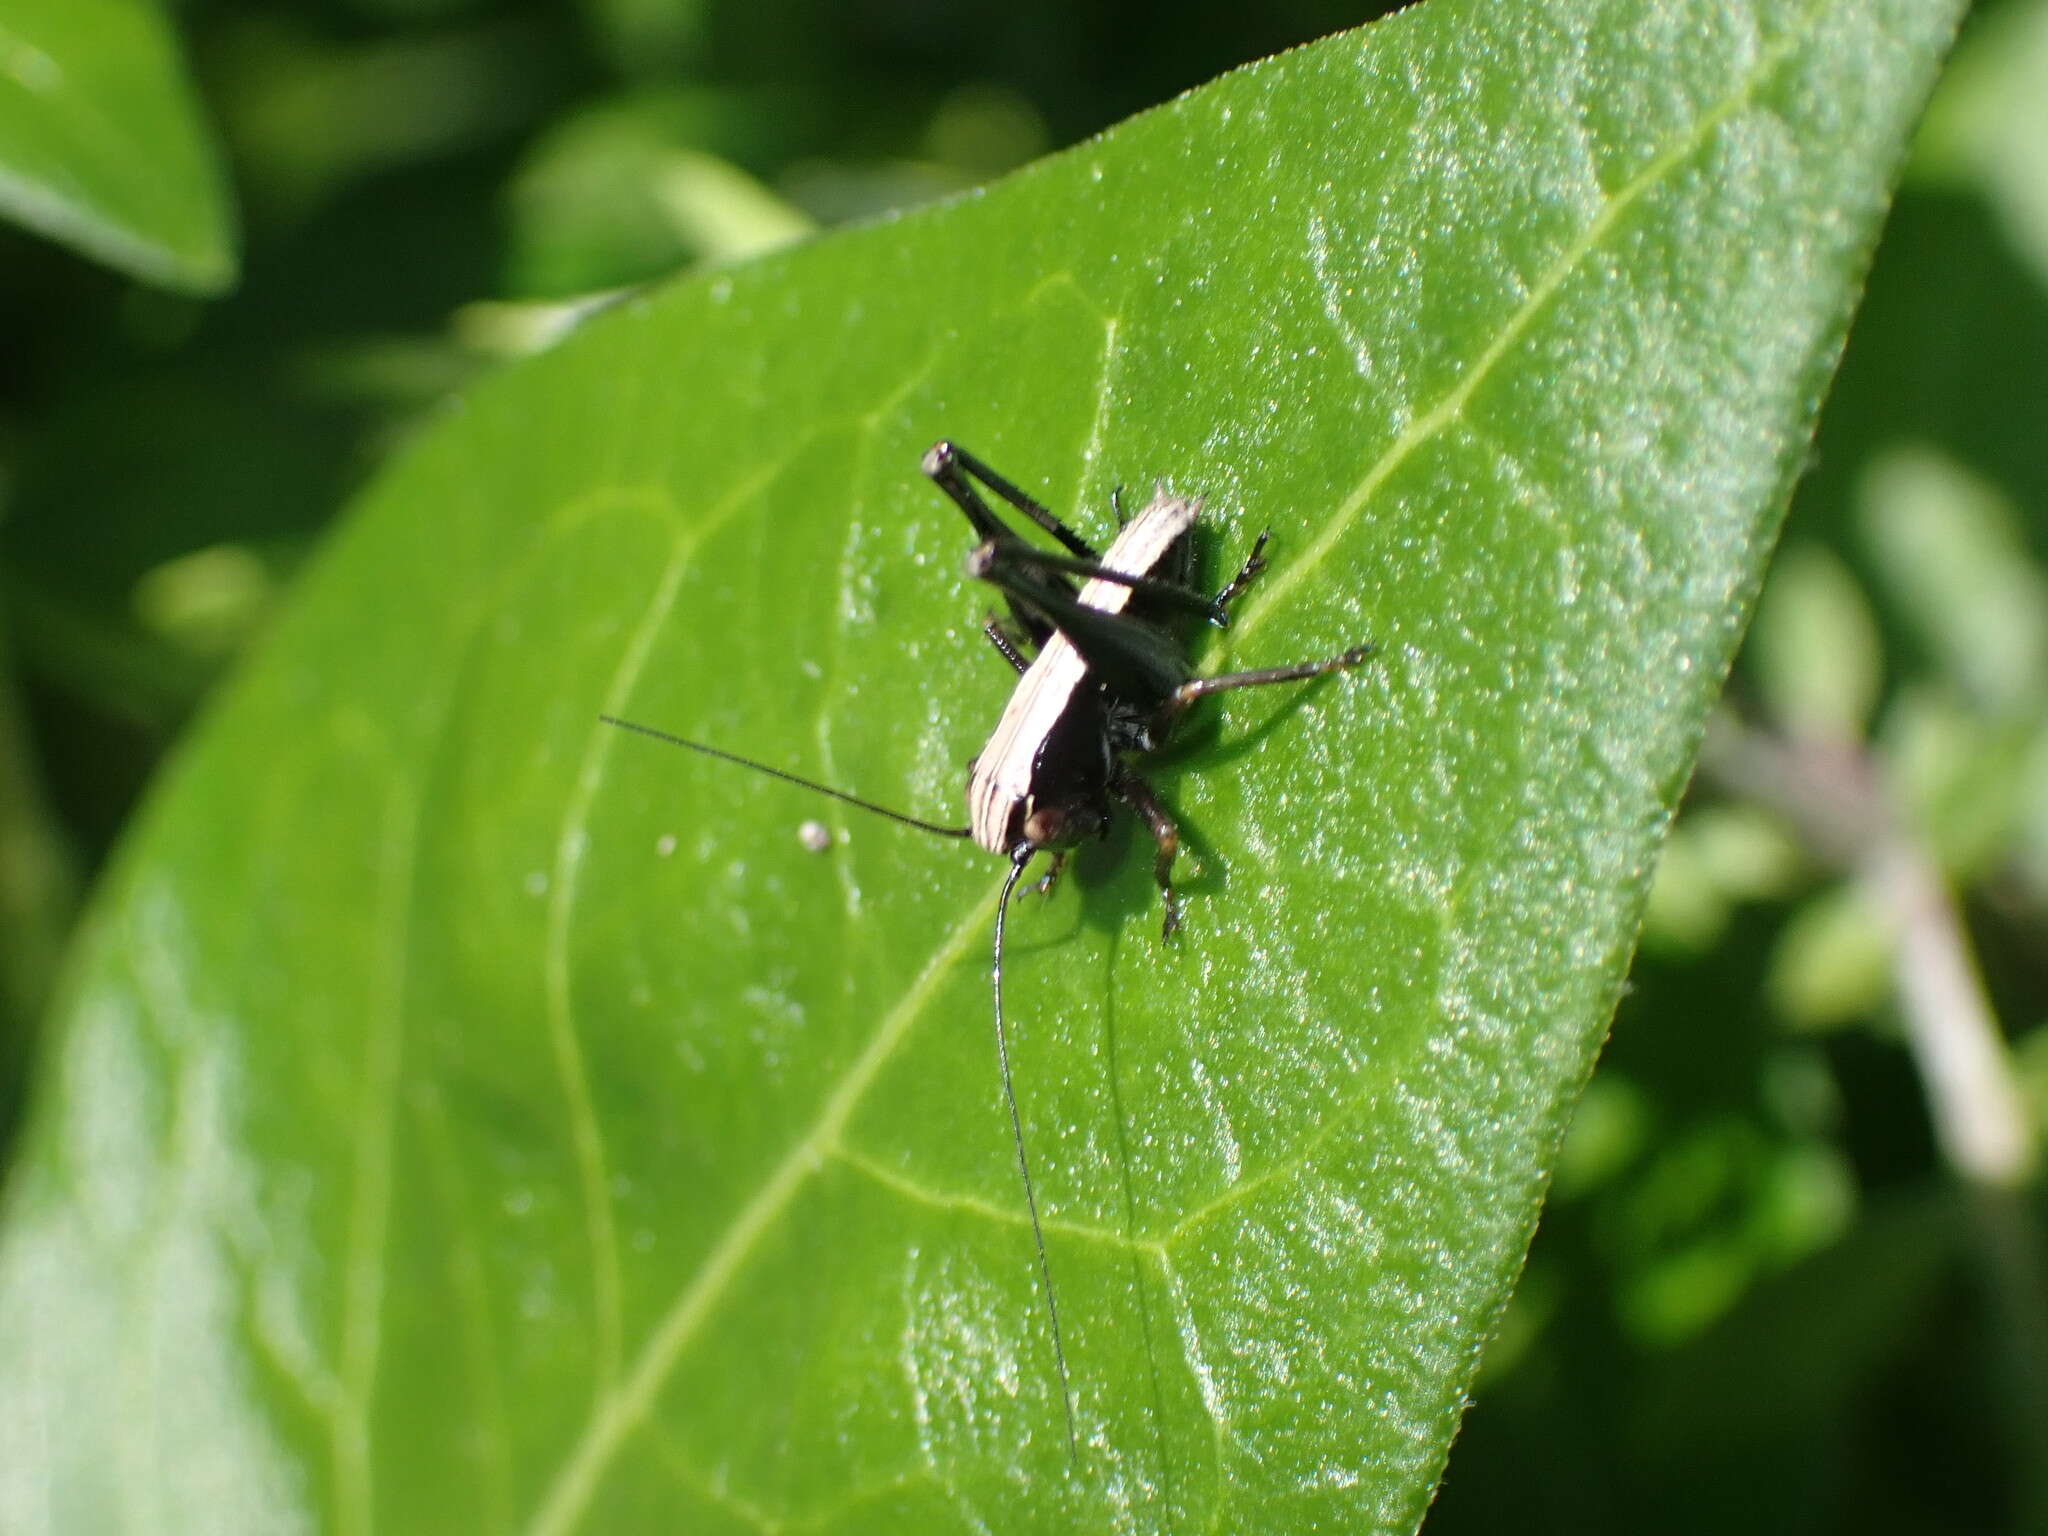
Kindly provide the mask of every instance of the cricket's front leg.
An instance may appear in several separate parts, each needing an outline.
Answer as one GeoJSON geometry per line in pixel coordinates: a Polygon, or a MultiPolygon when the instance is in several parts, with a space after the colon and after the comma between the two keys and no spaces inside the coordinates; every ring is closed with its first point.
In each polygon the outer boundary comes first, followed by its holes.
{"type": "Polygon", "coordinates": [[[1177,855],[1179,840],[1178,826],[1144,779],[1126,770],[1111,785],[1112,791],[1140,816],[1154,837],[1156,848],[1154,876],[1160,891],[1164,910],[1162,940],[1170,938],[1179,925],[1179,905],[1171,884],[1171,871],[1177,855]]]}

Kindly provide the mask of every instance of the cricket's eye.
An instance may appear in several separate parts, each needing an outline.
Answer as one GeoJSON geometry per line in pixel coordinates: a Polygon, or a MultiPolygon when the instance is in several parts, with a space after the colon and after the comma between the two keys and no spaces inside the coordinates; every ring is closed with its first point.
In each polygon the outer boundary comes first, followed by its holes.
{"type": "Polygon", "coordinates": [[[1064,809],[1053,805],[1034,809],[1023,822],[1023,837],[1034,846],[1050,846],[1064,839],[1068,831],[1069,816],[1064,809]]]}

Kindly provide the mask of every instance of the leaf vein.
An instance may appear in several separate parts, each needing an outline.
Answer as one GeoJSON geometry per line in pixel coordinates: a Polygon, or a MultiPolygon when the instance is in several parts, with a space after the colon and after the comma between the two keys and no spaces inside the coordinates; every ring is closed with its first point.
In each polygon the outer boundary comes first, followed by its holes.
{"type": "Polygon", "coordinates": [[[811,1127],[794,1141],[748,1202],[741,1207],[703,1264],[672,1301],[617,1390],[598,1406],[558,1473],[529,1527],[529,1536],[562,1536],[576,1526],[605,1470],[650,1408],[682,1353],[740,1273],[750,1255],[825,1160],[869,1088],[951,971],[992,919],[998,887],[992,884],[987,895],[963,916],[880,1024],[824,1103],[811,1127]]]}
{"type": "MultiPolygon", "coordinates": [[[[824,1147],[826,1155],[911,1202],[937,1210],[971,1215],[994,1224],[1028,1230],[1030,1218],[1020,1209],[1012,1211],[973,1196],[931,1189],[839,1141],[824,1147]]],[[[1115,1229],[1045,1215],[1041,1220],[1042,1230],[1096,1243],[1115,1249],[1165,1256],[1165,1245],[1156,1238],[1133,1236],[1115,1229]]]]}
{"type": "Polygon", "coordinates": [[[1525,336],[1571,276],[1621,222],[1634,205],[1708,142],[1715,131],[1745,106],[1807,38],[1817,24],[1822,5],[1815,4],[1775,45],[1769,47],[1729,93],[1696,119],[1690,129],[1649,160],[1636,175],[1606,199],[1599,212],[1529,289],[1527,296],[1436,404],[1412,421],[1367,469],[1300,557],[1279,570],[1246,597],[1229,634],[1237,640],[1258,629],[1269,614],[1281,609],[1288,595],[1328,559],[1377,492],[1418,450],[1460,418],[1469,401],[1513,347],[1525,336]]]}

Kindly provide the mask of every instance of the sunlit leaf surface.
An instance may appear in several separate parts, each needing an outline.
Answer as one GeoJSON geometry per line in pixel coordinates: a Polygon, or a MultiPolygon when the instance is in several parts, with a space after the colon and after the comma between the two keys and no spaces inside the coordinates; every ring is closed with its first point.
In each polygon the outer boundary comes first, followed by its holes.
{"type": "Polygon", "coordinates": [[[0,1260],[0,1522],[10,1530],[1247,1531],[1410,1529],[1427,1504],[1483,1342],[1522,1261],[1551,1155],[1621,985],[1652,860],[1804,449],[1909,124],[1953,16],[1932,3],[1433,4],[1231,77],[976,197],[637,300],[464,400],[369,493],[269,649],[197,738],[97,909],[0,1260]],[[965,527],[915,470],[937,435],[962,440],[1098,534],[1117,484],[1205,495],[1217,579],[1266,525],[1274,569],[1197,657],[1206,669],[1297,660],[1373,638],[1380,657],[1352,676],[1212,704],[1158,775],[1190,841],[1184,932],[1162,948],[1143,838],[1126,828],[1012,923],[1013,1042],[1073,1374],[1081,1453],[1071,1468],[989,1033],[986,963],[998,861],[596,724],[601,709],[681,730],[941,819],[1011,682],[976,630],[988,597],[959,576],[965,527]],[[835,829],[822,855],[798,839],[810,817],[835,829]]]}

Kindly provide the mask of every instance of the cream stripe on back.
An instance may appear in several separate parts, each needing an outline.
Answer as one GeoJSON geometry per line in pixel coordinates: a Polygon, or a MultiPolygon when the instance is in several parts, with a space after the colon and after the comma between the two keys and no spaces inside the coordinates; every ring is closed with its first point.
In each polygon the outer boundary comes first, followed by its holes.
{"type": "MultiPolygon", "coordinates": [[[[977,843],[993,852],[1006,855],[1011,808],[1030,799],[1032,767],[1039,750],[1088,672],[1086,661],[1062,632],[1056,631],[1021,678],[972,772],[968,788],[971,827],[977,843]]],[[[1168,495],[1163,488],[1120,532],[1104,554],[1102,565],[1133,576],[1153,570],[1177,538],[1193,525],[1202,503],[1168,495]]],[[[1120,613],[1131,601],[1131,587],[1095,577],[1081,587],[1079,602],[1104,613],[1120,613]]]]}

